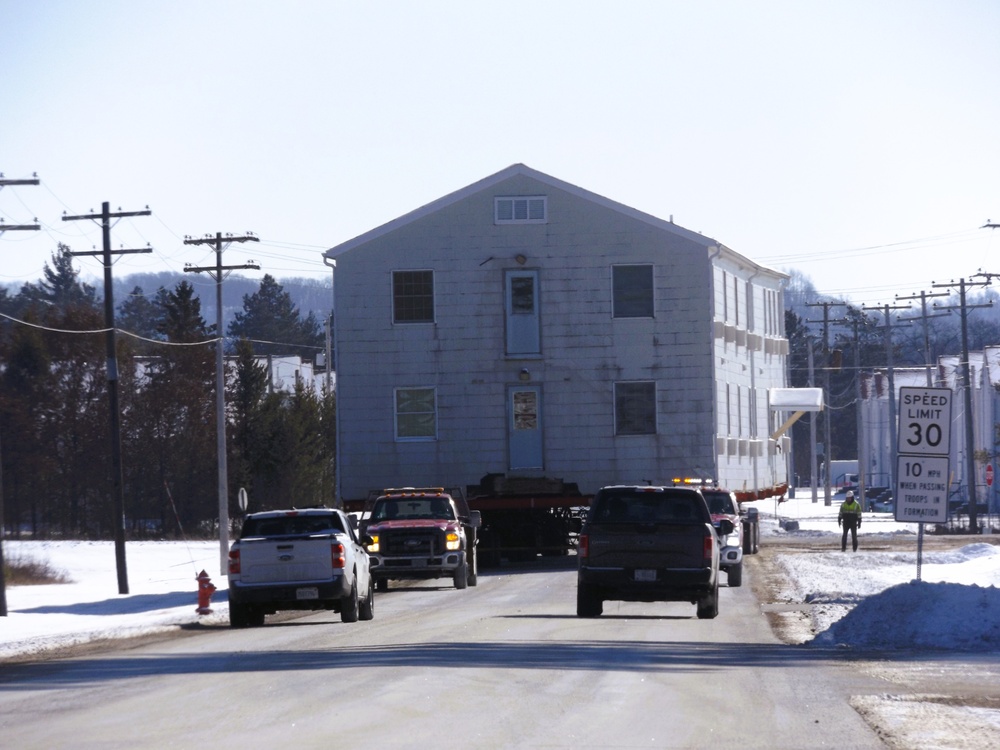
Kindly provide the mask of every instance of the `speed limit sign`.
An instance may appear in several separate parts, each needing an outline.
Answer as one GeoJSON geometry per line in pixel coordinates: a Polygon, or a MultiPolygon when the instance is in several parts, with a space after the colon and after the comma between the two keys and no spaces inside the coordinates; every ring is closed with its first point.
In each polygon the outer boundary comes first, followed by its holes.
{"type": "Polygon", "coordinates": [[[950,435],[952,390],[945,388],[931,388],[901,387],[899,397],[900,411],[897,444],[898,454],[948,456],[950,451],[950,435]]]}

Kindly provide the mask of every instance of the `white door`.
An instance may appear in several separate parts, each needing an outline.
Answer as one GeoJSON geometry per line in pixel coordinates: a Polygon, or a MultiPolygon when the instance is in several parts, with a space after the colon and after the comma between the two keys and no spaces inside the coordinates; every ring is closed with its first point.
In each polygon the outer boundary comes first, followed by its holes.
{"type": "Polygon", "coordinates": [[[541,387],[534,385],[525,386],[508,386],[509,470],[543,469],[543,444],[541,398],[541,387]]]}
{"type": "Polygon", "coordinates": [[[540,337],[538,293],[538,271],[507,271],[505,281],[506,285],[505,296],[506,318],[506,355],[535,355],[540,353],[540,337]]]}

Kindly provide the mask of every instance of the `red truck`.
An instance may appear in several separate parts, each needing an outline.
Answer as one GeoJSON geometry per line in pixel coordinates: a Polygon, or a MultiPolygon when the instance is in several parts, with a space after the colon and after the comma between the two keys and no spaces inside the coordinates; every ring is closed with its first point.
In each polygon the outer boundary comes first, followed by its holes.
{"type": "Polygon", "coordinates": [[[470,510],[461,492],[440,487],[426,488],[406,487],[383,490],[366,501],[360,525],[361,533],[369,537],[367,549],[370,557],[371,573],[377,589],[383,591],[388,588],[388,581],[394,579],[431,579],[450,576],[456,589],[477,585],[478,569],[476,549],[478,529],[481,523],[479,512],[470,510]]]}

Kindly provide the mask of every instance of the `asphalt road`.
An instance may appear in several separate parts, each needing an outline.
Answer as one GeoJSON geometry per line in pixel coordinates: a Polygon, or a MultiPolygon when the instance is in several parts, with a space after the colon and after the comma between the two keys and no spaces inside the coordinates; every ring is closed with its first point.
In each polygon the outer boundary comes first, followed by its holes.
{"type": "Polygon", "coordinates": [[[851,667],[838,653],[782,644],[772,633],[745,576],[742,589],[721,589],[720,616],[710,621],[696,619],[694,604],[606,603],[603,617],[585,620],[575,616],[575,571],[570,557],[534,568],[481,574],[479,586],[462,591],[432,581],[398,585],[377,595],[374,621],[343,625],[333,613],[270,619],[263,628],[244,630],[202,627],[175,637],[67,659],[5,667],[0,676],[0,742],[8,748],[187,747],[221,744],[234,747],[350,747],[423,748],[440,745],[473,748],[704,748],[876,748],[883,743],[849,703],[850,696],[883,690],[884,683],[851,667]]]}

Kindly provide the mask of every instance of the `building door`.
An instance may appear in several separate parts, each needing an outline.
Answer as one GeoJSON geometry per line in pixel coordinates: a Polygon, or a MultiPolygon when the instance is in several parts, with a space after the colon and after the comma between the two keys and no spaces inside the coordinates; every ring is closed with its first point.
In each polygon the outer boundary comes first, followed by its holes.
{"type": "Polygon", "coordinates": [[[538,295],[538,271],[507,271],[506,276],[505,304],[506,312],[506,355],[536,355],[540,353],[540,335],[538,295]]]}
{"type": "Polygon", "coordinates": [[[522,386],[508,386],[509,470],[543,469],[542,447],[543,443],[541,401],[541,387],[532,385],[522,386]]]}

